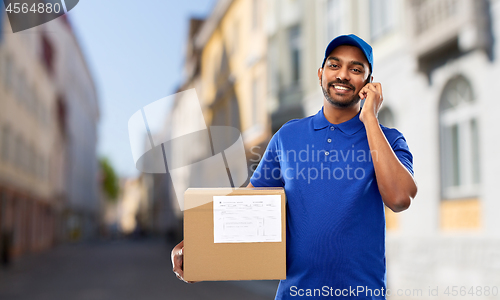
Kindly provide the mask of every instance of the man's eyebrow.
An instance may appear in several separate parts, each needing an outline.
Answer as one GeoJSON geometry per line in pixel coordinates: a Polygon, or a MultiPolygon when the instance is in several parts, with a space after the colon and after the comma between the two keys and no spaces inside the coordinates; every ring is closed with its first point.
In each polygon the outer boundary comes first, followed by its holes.
{"type": "MultiPolygon", "coordinates": [[[[357,65],[361,66],[361,67],[365,68],[365,66],[362,62],[358,61],[351,61],[350,64],[357,65]]],[[[340,62],[340,59],[337,57],[332,57],[332,56],[327,58],[328,62],[330,60],[334,60],[340,62]]]]}
{"type": "Polygon", "coordinates": [[[362,62],[356,61],[351,61],[351,64],[356,65],[363,66],[361,67],[365,68],[365,66],[362,62]]]}

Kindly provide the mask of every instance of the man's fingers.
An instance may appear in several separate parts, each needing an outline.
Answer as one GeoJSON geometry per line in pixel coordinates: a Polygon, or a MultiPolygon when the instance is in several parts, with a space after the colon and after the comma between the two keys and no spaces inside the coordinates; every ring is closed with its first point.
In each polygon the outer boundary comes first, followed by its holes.
{"type": "Polygon", "coordinates": [[[183,249],[181,249],[174,254],[173,263],[173,270],[177,275],[177,273],[182,275],[183,271],[183,249]]]}
{"type": "Polygon", "coordinates": [[[373,100],[380,103],[383,101],[383,97],[380,91],[381,91],[381,85],[378,83],[370,83],[366,85],[365,85],[360,92],[360,98],[362,99],[368,97],[368,94],[373,94],[374,98],[373,100]],[[379,86],[377,89],[377,85],[379,86]],[[364,97],[361,95],[365,95],[364,97]]]}
{"type": "Polygon", "coordinates": [[[381,98],[383,97],[382,91],[382,87],[380,83],[376,82],[377,83],[369,83],[363,88],[366,88],[370,90],[379,94],[380,94],[381,98]]]}
{"type": "Polygon", "coordinates": [[[175,261],[175,262],[173,270],[174,273],[178,279],[183,281],[187,283],[187,282],[183,277],[183,270],[182,266],[183,262],[183,256],[181,251],[181,254],[176,254],[174,259],[175,261]]]}
{"type": "Polygon", "coordinates": [[[186,283],[192,284],[198,282],[196,281],[186,281],[183,277],[183,271],[177,272],[174,270],[174,272],[177,278],[178,279],[186,283]]]}
{"type": "Polygon", "coordinates": [[[359,95],[360,99],[365,99],[367,97],[367,93],[368,89],[366,88],[366,84],[360,91],[358,95],[359,95]]]}
{"type": "Polygon", "coordinates": [[[193,282],[189,282],[184,279],[181,274],[175,273],[177,278],[178,279],[186,283],[191,283],[193,282]]]}
{"type": "Polygon", "coordinates": [[[368,88],[366,89],[373,92],[377,94],[380,94],[379,90],[373,85],[375,84],[369,84],[364,87],[368,88]]]}
{"type": "Polygon", "coordinates": [[[382,96],[383,92],[382,94],[382,88],[381,83],[377,82],[378,83],[373,83],[373,84],[377,90],[382,96]]]}
{"type": "Polygon", "coordinates": [[[172,269],[177,278],[185,282],[186,282],[183,277],[183,241],[182,241],[172,250],[171,257],[172,261],[173,269],[172,269]]]}
{"type": "Polygon", "coordinates": [[[183,258],[178,256],[176,256],[175,261],[174,268],[173,266],[173,271],[177,273],[182,273],[183,271],[183,265],[182,267],[183,262],[183,258]]]}

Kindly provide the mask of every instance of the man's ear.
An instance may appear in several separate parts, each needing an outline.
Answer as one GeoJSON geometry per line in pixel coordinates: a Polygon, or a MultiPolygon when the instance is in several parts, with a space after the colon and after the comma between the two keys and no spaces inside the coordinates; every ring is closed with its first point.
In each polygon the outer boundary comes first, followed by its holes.
{"type": "Polygon", "coordinates": [[[320,87],[321,85],[323,71],[323,68],[319,68],[318,71],[318,78],[320,82],[320,87]]]}

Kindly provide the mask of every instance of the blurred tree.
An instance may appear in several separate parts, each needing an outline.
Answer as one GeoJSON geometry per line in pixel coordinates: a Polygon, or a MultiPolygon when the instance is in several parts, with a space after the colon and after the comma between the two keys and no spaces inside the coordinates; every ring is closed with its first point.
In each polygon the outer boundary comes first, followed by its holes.
{"type": "Polygon", "coordinates": [[[115,201],[117,199],[119,192],[119,180],[114,169],[111,164],[107,158],[99,158],[99,162],[101,170],[101,186],[103,191],[106,196],[107,200],[111,201],[115,201]]]}

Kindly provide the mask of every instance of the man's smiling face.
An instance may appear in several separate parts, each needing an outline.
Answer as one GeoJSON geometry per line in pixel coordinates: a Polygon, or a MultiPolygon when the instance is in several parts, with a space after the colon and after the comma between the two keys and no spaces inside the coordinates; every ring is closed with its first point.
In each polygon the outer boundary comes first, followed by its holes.
{"type": "Polygon", "coordinates": [[[346,108],[355,105],[360,101],[359,94],[360,91],[368,81],[370,72],[370,68],[366,58],[361,50],[354,46],[342,45],[335,48],[328,57],[322,69],[319,69],[318,74],[325,99],[332,105],[341,108],[346,108]]]}

